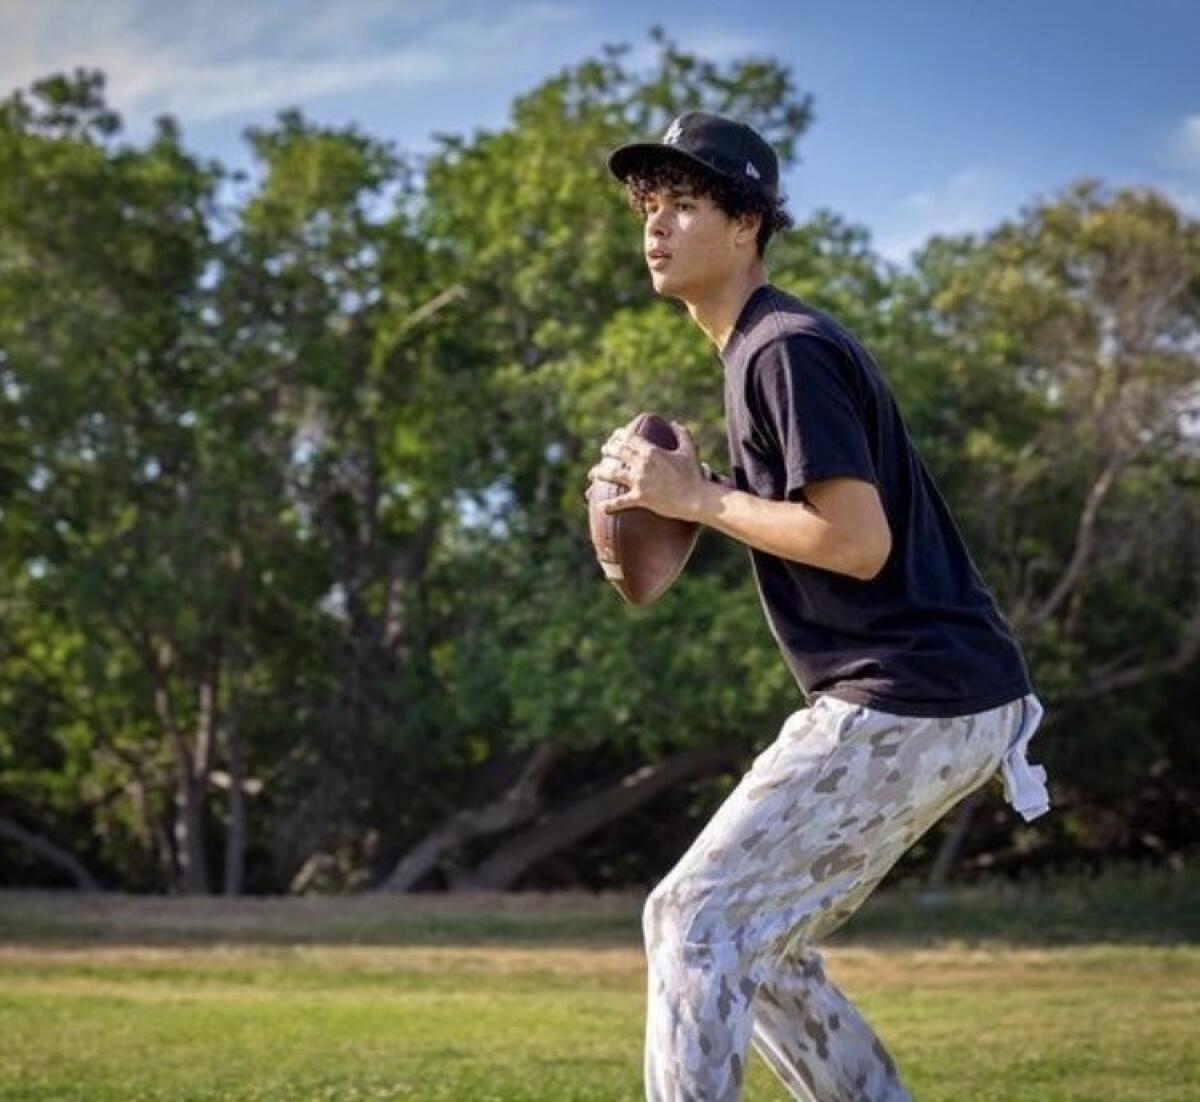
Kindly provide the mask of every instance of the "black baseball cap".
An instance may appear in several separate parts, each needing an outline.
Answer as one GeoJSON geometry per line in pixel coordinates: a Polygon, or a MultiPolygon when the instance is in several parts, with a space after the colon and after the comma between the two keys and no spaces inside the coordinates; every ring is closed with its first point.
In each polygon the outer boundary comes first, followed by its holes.
{"type": "Polygon", "coordinates": [[[660,141],[630,143],[618,148],[609,156],[608,165],[613,174],[623,181],[645,163],[679,156],[720,175],[737,180],[750,187],[773,195],[777,193],[779,184],[778,160],[772,147],[750,126],[720,115],[697,111],[680,114],[672,121],[660,141]]]}

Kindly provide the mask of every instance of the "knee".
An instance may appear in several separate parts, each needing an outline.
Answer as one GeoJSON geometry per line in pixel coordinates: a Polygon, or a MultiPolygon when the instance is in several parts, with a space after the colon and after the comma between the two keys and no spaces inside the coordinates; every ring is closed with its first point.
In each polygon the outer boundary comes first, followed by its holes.
{"type": "Polygon", "coordinates": [[[725,893],[708,888],[704,890],[689,890],[686,881],[677,881],[668,886],[664,882],[649,894],[642,908],[642,926],[644,942],[648,952],[664,944],[685,945],[706,945],[724,942],[733,936],[732,921],[736,909],[732,900],[725,897],[725,893]]]}
{"type": "Polygon", "coordinates": [[[662,882],[647,897],[642,908],[641,917],[643,940],[646,950],[651,951],[661,944],[674,928],[673,917],[674,909],[662,882]]]}
{"type": "Polygon", "coordinates": [[[649,894],[642,908],[642,928],[644,942],[648,952],[666,943],[679,944],[688,939],[696,914],[696,908],[687,902],[688,897],[680,892],[677,884],[670,886],[664,881],[649,894]]]}

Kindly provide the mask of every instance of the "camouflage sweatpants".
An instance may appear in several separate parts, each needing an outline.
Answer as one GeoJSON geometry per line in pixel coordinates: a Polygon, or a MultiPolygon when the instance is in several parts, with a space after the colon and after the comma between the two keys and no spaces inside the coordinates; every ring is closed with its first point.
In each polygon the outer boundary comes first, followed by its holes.
{"type": "Polygon", "coordinates": [[[988,711],[947,719],[892,715],[825,696],[788,717],[775,741],[761,753],[676,866],[650,894],[642,916],[649,974],[645,1050],[646,1098],[652,1102],[735,1102],[740,1099],[747,1047],[750,1042],[796,1098],[810,1102],[899,1102],[910,1099],[893,1061],[868,1024],[824,973],[822,957],[811,943],[832,931],[852,914],[906,850],[954,805],[1002,768],[1008,801],[1028,819],[1047,811],[1043,768],[1025,762],[1025,748],[1043,712],[1033,693],[988,711]]]}

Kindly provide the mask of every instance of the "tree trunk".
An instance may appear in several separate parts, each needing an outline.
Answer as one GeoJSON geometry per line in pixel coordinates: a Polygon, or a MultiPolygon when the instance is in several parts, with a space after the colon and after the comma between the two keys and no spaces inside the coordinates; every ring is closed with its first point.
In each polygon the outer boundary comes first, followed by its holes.
{"type": "Polygon", "coordinates": [[[0,816],[0,836],[8,838],[18,843],[28,852],[65,871],[75,882],[77,887],[85,891],[98,891],[101,887],[96,879],[80,860],[61,846],[42,835],[30,831],[6,816],[0,816]]]}
{"type": "Polygon", "coordinates": [[[950,830],[943,839],[939,847],[926,882],[925,892],[936,895],[948,880],[957,862],[977,806],[982,797],[983,788],[979,788],[962,800],[956,809],[950,830]]]}
{"type": "Polygon", "coordinates": [[[182,752],[177,752],[177,796],[176,841],[180,867],[179,888],[185,894],[208,894],[210,888],[207,864],[207,850],[204,833],[204,811],[211,766],[213,738],[216,715],[217,675],[215,671],[209,674],[200,685],[200,704],[193,752],[187,753],[181,737],[176,741],[182,752]]]}
{"type": "Polygon", "coordinates": [[[503,890],[511,888],[521,875],[538,862],[569,847],[584,837],[627,815],[667,788],[732,761],[735,755],[726,747],[699,747],[682,751],[662,761],[644,765],[611,785],[555,810],[474,868],[455,874],[450,883],[450,891],[503,890]]]}
{"type": "Polygon", "coordinates": [[[229,772],[228,813],[229,818],[225,842],[223,894],[227,896],[242,895],[244,883],[244,867],[247,836],[247,825],[245,779],[245,755],[236,702],[231,710],[226,731],[228,768],[229,772]]]}
{"type": "Polygon", "coordinates": [[[562,755],[562,749],[552,743],[539,743],[516,782],[498,799],[482,807],[468,809],[457,812],[405,854],[376,890],[388,892],[403,892],[409,890],[444,858],[472,839],[504,832],[529,820],[541,809],[541,785],[549,769],[562,755]]]}
{"type": "Polygon", "coordinates": [[[178,864],[178,889],[185,894],[207,894],[209,890],[207,870],[207,859],[203,828],[204,787],[198,782],[193,772],[180,763],[176,791],[175,839],[178,864]]]}
{"type": "Polygon", "coordinates": [[[142,635],[140,649],[153,680],[155,712],[171,744],[175,766],[175,813],[172,833],[175,847],[175,888],[186,894],[202,894],[208,891],[207,866],[203,832],[203,810],[209,771],[208,742],[211,721],[213,684],[209,678],[201,685],[200,713],[195,746],[190,746],[177,721],[170,681],[175,652],[169,639],[154,637],[148,631],[142,635]]]}

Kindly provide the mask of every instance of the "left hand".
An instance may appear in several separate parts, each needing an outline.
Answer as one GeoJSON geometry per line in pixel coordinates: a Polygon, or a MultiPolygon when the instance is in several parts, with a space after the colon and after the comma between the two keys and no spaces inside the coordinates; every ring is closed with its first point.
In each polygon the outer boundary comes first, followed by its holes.
{"type": "Polygon", "coordinates": [[[688,429],[682,423],[671,421],[680,444],[675,451],[661,448],[623,428],[614,433],[614,438],[602,448],[602,454],[619,461],[624,465],[616,472],[601,470],[595,475],[627,487],[628,492],[604,503],[607,513],[637,507],[645,508],[663,516],[687,520],[698,520],[703,492],[708,484],[703,475],[696,446],[688,429]]]}

